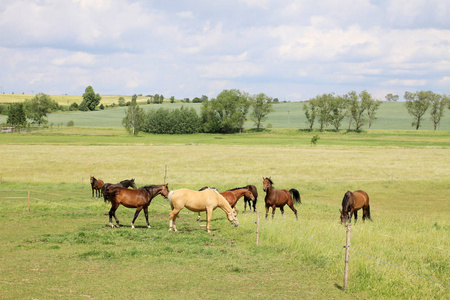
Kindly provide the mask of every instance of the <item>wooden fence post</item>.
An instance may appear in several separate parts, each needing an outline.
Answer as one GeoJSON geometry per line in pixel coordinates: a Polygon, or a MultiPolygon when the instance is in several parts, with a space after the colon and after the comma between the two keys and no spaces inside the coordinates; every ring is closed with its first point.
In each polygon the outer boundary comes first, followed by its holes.
{"type": "Polygon", "coordinates": [[[345,260],[344,277],[344,281],[343,290],[346,291],[347,289],[348,280],[349,264],[350,243],[351,239],[350,240],[351,232],[351,224],[348,224],[347,226],[346,239],[346,243],[345,250],[346,248],[345,256],[345,260]]]}
{"type": "Polygon", "coordinates": [[[257,220],[256,225],[257,223],[256,232],[256,246],[260,245],[259,244],[259,226],[260,214],[258,209],[257,214],[257,220]]]}

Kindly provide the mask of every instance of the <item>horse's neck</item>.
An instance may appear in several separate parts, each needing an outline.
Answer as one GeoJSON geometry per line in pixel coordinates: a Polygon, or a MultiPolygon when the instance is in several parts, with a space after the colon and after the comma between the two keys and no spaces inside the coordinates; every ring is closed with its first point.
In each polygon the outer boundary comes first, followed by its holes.
{"type": "Polygon", "coordinates": [[[232,211],[231,205],[229,203],[223,196],[219,194],[218,203],[218,207],[219,207],[227,213],[231,213],[232,211]]]}
{"type": "Polygon", "coordinates": [[[236,198],[240,198],[241,197],[245,194],[247,190],[245,189],[237,189],[239,190],[235,190],[231,191],[236,198]]]}

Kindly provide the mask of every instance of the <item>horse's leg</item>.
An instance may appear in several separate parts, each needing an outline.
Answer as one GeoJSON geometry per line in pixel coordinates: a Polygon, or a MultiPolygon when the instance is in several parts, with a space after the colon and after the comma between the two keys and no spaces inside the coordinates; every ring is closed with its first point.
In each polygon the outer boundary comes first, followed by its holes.
{"type": "Polygon", "coordinates": [[[115,214],[115,212],[120,204],[113,202],[111,208],[109,212],[109,217],[110,225],[113,229],[114,227],[114,226],[112,222],[112,217],[114,217],[116,222],[117,227],[120,227],[119,221],[115,214]]]}
{"type": "Polygon", "coordinates": [[[206,212],[207,218],[207,224],[206,228],[208,233],[212,232],[210,230],[210,223],[212,215],[212,211],[214,211],[210,208],[207,208],[206,212]]]}
{"type": "Polygon", "coordinates": [[[177,231],[175,223],[176,219],[178,215],[179,211],[178,209],[173,209],[173,210],[169,215],[169,231],[172,231],[172,228],[175,232],[177,231]]]}
{"type": "Polygon", "coordinates": [[[148,206],[146,206],[145,208],[144,206],[145,220],[146,218],[147,227],[150,228],[151,228],[150,223],[149,225],[148,214],[148,206]]]}
{"type": "Polygon", "coordinates": [[[357,221],[357,210],[354,211],[355,221],[355,225],[357,221]]]}
{"type": "Polygon", "coordinates": [[[198,211],[198,216],[196,220],[197,221],[199,221],[201,217],[201,213],[199,212],[198,211]]]}
{"type": "Polygon", "coordinates": [[[288,204],[288,205],[294,213],[296,217],[297,221],[298,219],[297,210],[295,208],[293,204],[292,202],[292,204],[288,204]]]}
{"type": "Polygon", "coordinates": [[[272,219],[274,219],[275,209],[276,211],[276,205],[273,205],[272,208],[272,219]]]}
{"type": "Polygon", "coordinates": [[[92,191],[92,197],[94,197],[94,189],[95,188],[91,187],[92,191]]]}
{"type": "Polygon", "coordinates": [[[269,207],[266,203],[266,216],[265,214],[266,219],[267,219],[269,211],[269,207]]]}
{"type": "MultiPolygon", "coordinates": [[[[142,209],[142,207],[137,207],[136,210],[134,217],[132,221],[131,226],[134,230],[135,227],[134,226],[134,223],[137,218],[139,214],[142,209]]],[[[147,222],[148,224],[148,221],[147,222]]]]}
{"type": "MultiPolygon", "coordinates": [[[[254,200],[253,203],[253,211],[256,212],[256,200],[254,200]]],[[[250,208],[250,210],[251,210],[251,209],[250,208]]]]}
{"type": "Polygon", "coordinates": [[[280,209],[283,219],[284,217],[284,206],[281,206],[280,209]]]}
{"type": "MultiPolygon", "coordinates": [[[[246,212],[247,202],[247,201],[244,197],[244,214],[246,212]]],[[[249,208],[251,211],[251,205],[249,200],[249,208]]]]}

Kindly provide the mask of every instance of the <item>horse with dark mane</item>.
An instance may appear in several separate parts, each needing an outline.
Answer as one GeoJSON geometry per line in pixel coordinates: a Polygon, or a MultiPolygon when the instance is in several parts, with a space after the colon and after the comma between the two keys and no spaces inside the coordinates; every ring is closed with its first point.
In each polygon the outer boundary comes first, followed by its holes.
{"type": "Polygon", "coordinates": [[[94,190],[95,192],[95,197],[99,198],[100,196],[101,198],[102,193],[101,189],[104,183],[102,180],[97,180],[94,176],[90,176],[90,182],[92,190],[92,197],[94,197],[94,190]]]}
{"type": "Polygon", "coordinates": [[[105,203],[107,201],[107,197],[105,196],[105,192],[107,192],[110,188],[115,187],[122,187],[127,188],[132,187],[133,189],[137,189],[137,187],[135,184],[135,179],[133,178],[129,180],[124,180],[116,184],[108,183],[104,183],[101,189],[101,190],[103,194],[105,203]]]}
{"type": "Polygon", "coordinates": [[[342,210],[339,210],[341,214],[340,218],[341,220],[341,224],[348,222],[351,222],[352,215],[355,214],[355,224],[357,220],[357,211],[362,208],[363,210],[363,222],[367,218],[372,221],[370,214],[369,197],[367,193],[361,190],[357,190],[353,192],[349,191],[345,192],[342,202],[342,210]]]}
{"type": "Polygon", "coordinates": [[[272,218],[274,218],[275,211],[276,207],[280,208],[282,215],[284,215],[284,206],[287,204],[291,209],[294,213],[298,220],[297,211],[294,206],[294,202],[301,203],[300,193],[295,188],[288,190],[282,189],[278,190],[273,187],[273,182],[270,177],[265,179],[263,176],[263,189],[266,193],[265,199],[266,213],[266,219],[268,216],[269,208],[272,207],[272,218]]]}
{"type": "Polygon", "coordinates": [[[244,195],[244,212],[246,211],[247,203],[248,203],[250,211],[252,210],[252,203],[253,205],[253,211],[256,212],[256,206],[258,195],[257,189],[256,186],[252,185],[247,185],[254,197],[254,199],[252,199],[244,195]]]}
{"type": "Polygon", "coordinates": [[[150,227],[148,217],[148,208],[151,202],[154,197],[160,194],[164,197],[167,198],[169,194],[168,184],[164,184],[162,185],[151,185],[142,187],[138,189],[130,189],[116,186],[109,189],[106,192],[107,199],[111,202],[111,208],[109,212],[109,218],[110,226],[114,228],[112,221],[112,217],[114,217],[116,221],[117,227],[120,227],[119,221],[115,214],[115,212],[121,203],[124,207],[132,208],[136,208],[135,214],[130,227],[134,228],[134,223],[139,214],[142,209],[144,209],[145,217],[148,229],[150,227]]]}

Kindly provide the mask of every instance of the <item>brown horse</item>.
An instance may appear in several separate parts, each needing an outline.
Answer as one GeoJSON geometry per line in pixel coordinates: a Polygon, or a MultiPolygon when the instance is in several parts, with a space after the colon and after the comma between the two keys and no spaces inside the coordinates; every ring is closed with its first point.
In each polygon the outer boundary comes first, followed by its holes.
{"type": "Polygon", "coordinates": [[[254,199],[249,198],[244,195],[244,212],[246,211],[247,203],[247,201],[249,206],[250,212],[252,209],[252,203],[253,205],[253,211],[256,212],[256,206],[258,194],[256,186],[252,185],[248,185],[247,187],[249,187],[254,197],[254,199]]]}
{"type": "Polygon", "coordinates": [[[280,208],[282,215],[284,215],[284,206],[287,204],[291,209],[294,213],[298,220],[297,211],[294,206],[294,201],[301,204],[301,199],[298,190],[294,189],[287,190],[283,189],[278,190],[273,187],[273,182],[270,177],[265,179],[263,176],[263,189],[266,193],[265,199],[266,213],[266,219],[268,216],[269,208],[272,207],[272,220],[274,217],[276,207],[280,208]]]}
{"type": "Polygon", "coordinates": [[[355,218],[355,224],[357,220],[357,211],[363,207],[363,222],[367,218],[372,221],[370,214],[369,197],[367,193],[361,190],[358,190],[353,192],[347,191],[344,196],[342,202],[342,210],[339,210],[341,214],[340,219],[341,217],[341,224],[347,222],[351,222],[352,216],[354,212],[355,218]]]}
{"type": "Polygon", "coordinates": [[[237,219],[235,210],[230,205],[226,199],[215,189],[206,189],[202,191],[196,191],[185,189],[178,189],[180,190],[171,191],[168,198],[172,209],[172,211],[169,216],[169,231],[177,231],[175,223],[179,213],[184,207],[192,211],[197,212],[206,211],[207,217],[207,227],[206,225],[207,232],[210,232],[210,224],[212,213],[217,207],[221,208],[227,215],[228,220],[233,223],[236,228],[239,224],[237,219]]]}
{"type": "Polygon", "coordinates": [[[112,206],[109,212],[109,216],[110,226],[114,228],[112,221],[112,217],[114,217],[116,221],[117,227],[120,227],[119,221],[115,214],[115,212],[121,203],[124,207],[133,208],[137,208],[132,222],[130,227],[134,228],[134,223],[139,214],[142,209],[144,209],[145,217],[148,229],[150,227],[148,217],[148,208],[153,198],[159,194],[166,198],[168,197],[169,192],[168,183],[163,185],[155,185],[145,186],[138,189],[130,189],[122,187],[112,187],[105,193],[112,206]]]}
{"type": "MultiPolygon", "coordinates": [[[[232,208],[236,210],[236,212],[238,212],[234,205],[236,205],[238,200],[243,196],[253,200],[255,199],[251,190],[250,185],[245,187],[236,188],[220,193],[228,202],[232,208]]],[[[200,211],[198,214],[197,221],[200,219],[200,211]]],[[[201,191],[208,188],[206,187],[201,189],[199,190],[201,191]]],[[[218,189],[212,188],[216,190],[218,189]]]]}
{"type": "Polygon", "coordinates": [[[94,197],[94,189],[95,191],[95,195],[98,199],[99,198],[102,196],[102,192],[101,189],[104,183],[102,180],[97,180],[94,176],[90,176],[90,180],[92,191],[92,197],[94,197]]]}
{"type": "Polygon", "coordinates": [[[116,184],[108,183],[104,183],[101,188],[101,191],[103,195],[105,203],[107,200],[107,196],[106,198],[105,194],[110,188],[115,187],[122,187],[126,188],[131,187],[134,189],[137,189],[137,187],[135,184],[135,180],[134,178],[129,180],[124,180],[116,184]]]}

